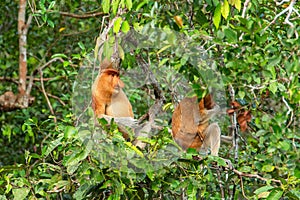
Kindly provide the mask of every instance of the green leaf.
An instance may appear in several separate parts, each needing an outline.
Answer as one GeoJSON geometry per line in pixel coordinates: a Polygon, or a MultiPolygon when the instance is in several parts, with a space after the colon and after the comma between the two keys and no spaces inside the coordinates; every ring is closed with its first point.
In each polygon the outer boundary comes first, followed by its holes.
{"type": "Polygon", "coordinates": [[[239,11],[241,10],[241,0],[234,0],[234,4],[235,8],[239,11]]]}
{"type": "Polygon", "coordinates": [[[243,172],[247,173],[251,172],[251,167],[249,166],[244,166],[239,169],[239,170],[243,172]]]}
{"type": "Polygon", "coordinates": [[[290,144],[286,141],[281,141],[280,143],[279,141],[279,146],[282,150],[287,151],[290,149],[290,144]]]}
{"type": "Polygon", "coordinates": [[[275,66],[280,63],[282,58],[280,54],[279,56],[277,55],[275,56],[273,56],[273,57],[269,59],[268,66],[275,66]]]}
{"type": "Polygon", "coordinates": [[[266,185],[268,186],[264,186],[255,190],[254,193],[257,194],[257,195],[270,190],[271,189],[275,188],[272,186],[266,185]]]}
{"type": "Polygon", "coordinates": [[[47,24],[52,28],[54,28],[55,25],[53,21],[49,20],[47,20],[47,24]]]}
{"type": "Polygon", "coordinates": [[[245,95],[245,92],[243,91],[238,91],[238,96],[242,99],[244,99],[245,95]]]}
{"type": "Polygon", "coordinates": [[[125,57],[125,55],[124,51],[121,45],[118,45],[119,58],[120,57],[123,61],[125,57]]]}
{"type": "Polygon", "coordinates": [[[270,87],[268,87],[270,91],[274,94],[276,93],[278,88],[277,85],[279,83],[275,82],[273,82],[268,86],[270,87]]]}
{"type": "Polygon", "coordinates": [[[274,166],[270,165],[266,164],[268,165],[265,165],[263,166],[262,171],[267,172],[271,172],[276,168],[274,166]]]}
{"type": "Polygon", "coordinates": [[[77,134],[77,129],[75,127],[71,126],[67,126],[65,129],[64,134],[64,138],[65,138],[67,139],[72,138],[73,134],[74,136],[76,132],[77,134]]]}
{"type": "Polygon", "coordinates": [[[224,33],[226,37],[228,42],[231,43],[237,43],[237,33],[233,30],[229,28],[226,28],[224,31],[224,33]]]}
{"type": "Polygon", "coordinates": [[[142,159],[144,157],[143,153],[135,146],[130,142],[124,142],[128,147],[137,153],[137,155],[139,155],[142,159]]]}
{"type": "Polygon", "coordinates": [[[118,33],[120,29],[121,25],[122,19],[121,17],[118,17],[114,23],[113,31],[114,33],[118,33]]]}
{"type": "Polygon", "coordinates": [[[126,6],[130,12],[131,8],[132,10],[132,0],[126,0],[126,6]]]}
{"type": "Polygon", "coordinates": [[[102,4],[103,12],[105,13],[109,13],[110,9],[110,0],[103,0],[102,4]]]}
{"type": "Polygon", "coordinates": [[[121,26],[121,29],[123,33],[127,33],[130,29],[130,26],[127,20],[123,21],[123,22],[121,26]]]}
{"type": "Polygon", "coordinates": [[[147,0],[145,0],[137,5],[135,10],[137,11],[146,4],[147,4],[147,0]]]}
{"type": "Polygon", "coordinates": [[[279,90],[282,92],[287,91],[286,87],[281,83],[277,83],[279,84],[277,85],[279,90]]]}
{"type": "Polygon", "coordinates": [[[83,50],[85,50],[85,47],[83,43],[82,42],[78,42],[79,47],[83,50]]]}
{"type": "Polygon", "coordinates": [[[45,153],[44,154],[45,158],[46,157],[58,146],[62,144],[61,141],[63,137],[60,137],[58,138],[47,145],[47,149],[45,153]]]}
{"type": "Polygon", "coordinates": [[[53,8],[54,7],[56,2],[54,1],[52,1],[48,7],[49,10],[53,8]]]}
{"type": "Polygon", "coordinates": [[[156,53],[159,54],[167,49],[171,47],[171,45],[167,45],[163,47],[156,53]]]}
{"type": "Polygon", "coordinates": [[[64,58],[68,58],[65,54],[61,54],[57,53],[59,54],[55,54],[50,57],[52,58],[56,58],[57,57],[64,58]]]}
{"type": "Polygon", "coordinates": [[[114,15],[116,15],[119,7],[120,0],[113,0],[112,3],[112,11],[114,15]]]}
{"type": "Polygon", "coordinates": [[[226,19],[228,18],[230,8],[227,0],[223,0],[225,1],[222,3],[221,9],[221,13],[225,20],[226,19]]]}
{"type": "Polygon", "coordinates": [[[218,29],[220,24],[221,18],[221,4],[218,4],[218,5],[215,10],[214,13],[213,20],[214,26],[215,24],[216,29],[218,29]]]}
{"type": "Polygon", "coordinates": [[[273,189],[267,198],[267,200],[277,200],[281,198],[283,193],[283,192],[280,188],[276,188],[274,189],[273,189]]]}
{"type": "Polygon", "coordinates": [[[14,198],[14,200],[21,200],[25,199],[28,194],[30,190],[29,188],[20,188],[16,189],[13,189],[12,191],[14,198]]]}

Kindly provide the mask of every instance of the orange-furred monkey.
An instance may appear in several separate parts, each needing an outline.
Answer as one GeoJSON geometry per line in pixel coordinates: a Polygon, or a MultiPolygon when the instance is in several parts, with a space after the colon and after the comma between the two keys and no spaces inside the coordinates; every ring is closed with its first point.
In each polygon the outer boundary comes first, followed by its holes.
{"type": "Polygon", "coordinates": [[[184,98],[178,105],[175,109],[172,118],[172,135],[177,144],[178,144],[185,150],[188,148],[194,148],[198,151],[201,149],[207,150],[209,146],[211,150],[211,154],[217,156],[219,151],[220,143],[221,132],[219,127],[217,123],[213,123],[209,124],[209,120],[212,116],[218,112],[220,106],[215,106],[211,96],[207,94],[198,104],[197,97],[189,98],[184,98]]]}
{"type": "Polygon", "coordinates": [[[105,60],[101,65],[99,73],[92,86],[92,107],[96,118],[105,117],[103,118],[108,119],[107,115],[108,116],[120,118],[120,123],[116,120],[119,130],[123,135],[126,140],[129,139],[128,131],[122,126],[122,122],[126,124],[135,123],[134,118],[133,120],[134,115],[132,109],[132,107],[126,95],[123,91],[124,84],[120,78],[118,70],[112,68],[112,63],[105,60]]]}
{"type": "Polygon", "coordinates": [[[99,118],[103,115],[108,115],[114,117],[133,117],[132,107],[127,97],[123,91],[124,83],[120,79],[119,75],[119,71],[115,69],[112,69],[112,64],[107,61],[104,61],[101,66],[100,71],[92,86],[92,106],[95,116],[95,117],[99,118]]]}

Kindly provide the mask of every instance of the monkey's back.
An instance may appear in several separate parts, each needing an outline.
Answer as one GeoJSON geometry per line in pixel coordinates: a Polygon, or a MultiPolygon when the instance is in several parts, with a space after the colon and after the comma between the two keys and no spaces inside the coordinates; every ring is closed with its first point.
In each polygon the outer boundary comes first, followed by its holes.
{"type": "Polygon", "coordinates": [[[172,116],[172,135],[175,141],[185,150],[188,148],[194,148],[198,150],[199,150],[203,142],[203,138],[199,133],[199,129],[198,125],[201,120],[201,118],[198,101],[197,102],[197,97],[194,97],[190,98],[184,98],[178,105],[175,109],[172,116]]]}

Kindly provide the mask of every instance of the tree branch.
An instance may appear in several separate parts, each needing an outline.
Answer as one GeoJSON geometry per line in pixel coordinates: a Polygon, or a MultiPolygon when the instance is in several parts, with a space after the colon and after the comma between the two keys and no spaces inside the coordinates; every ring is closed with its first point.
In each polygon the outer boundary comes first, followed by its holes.
{"type": "MultiPolygon", "coordinates": [[[[274,18],[263,30],[264,33],[267,29],[269,27],[276,22],[277,19],[281,16],[287,12],[288,12],[288,13],[285,19],[284,23],[286,23],[290,25],[291,27],[295,27],[294,26],[290,21],[290,16],[293,11],[300,17],[299,13],[298,12],[294,7],[294,6],[296,2],[296,0],[291,0],[289,6],[282,11],[274,17],[274,18]]],[[[285,1],[283,1],[279,3],[279,5],[283,3],[285,1]]]]}
{"type": "MultiPolygon", "coordinates": [[[[237,119],[237,114],[234,110],[233,115],[231,115],[231,120],[232,126],[231,126],[233,142],[234,151],[234,155],[235,163],[238,163],[238,136],[237,119]]],[[[231,84],[229,87],[229,93],[231,98],[231,102],[234,102],[235,100],[235,93],[234,89],[231,84]]],[[[234,109],[234,108],[232,104],[232,109],[234,109]]]]}
{"type": "Polygon", "coordinates": [[[75,18],[80,19],[85,19],[93,17],[102,16],[106,14],[102,12],[91,13],[87,14],[77,14],[65,12],[59,12],[59,14],[63,16],[75,18]]]}
{"type": "Polygon", "coordinates": [[[43,73],[42,68],[39,68],[39,70],[41,78],[41,83],[42,91],[45,97],[49,108],[51,113],[54,117],[54,121],[55,123],[57,122],[54,111],[51,104],[46,92],[44,86],[43,77],[43,73]]]}

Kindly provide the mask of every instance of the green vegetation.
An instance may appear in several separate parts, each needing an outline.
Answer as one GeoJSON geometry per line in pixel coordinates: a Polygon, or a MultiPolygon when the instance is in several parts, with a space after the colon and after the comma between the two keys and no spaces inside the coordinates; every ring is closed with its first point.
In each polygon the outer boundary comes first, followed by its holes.
{"type": "MultiPolygon", "coordinates": [[[[30,94],[34,101],[24,109],[8,109],[7,102],[20,97],[19,74],[18,10],[22,2],[2,0],[0,4],[2,9],[0,20],[0,143],[0,199],[196,199],[300,199],[300,120],[300,37],[299,1],[276,2],[264,0],[243,1],[239,0],[170,1],[166,0],[156,1],[140,0],[62,1],[40,0],[27,1],[26,20],[32,18],[27,35],[27,71],[26,88],[32,83],[30,94]],[[247,123],[247,130],[238,134],[239,139],[238,158],[234,160],[235,150],[231,144],[221,143],[219,157],[203,155],[192,150],[183,152],[173,140],[170,133],[172,112],[176,103],[185,96],[195,94],[200,98],[208,91],[213,92],[215,100],[224,111],[214,119],[219,122],[223,135],[230,136],[232,123],[225,110],[230,107],[233,96],[229,91],[230,86],[235,92],[234,97],[244,110],[251,111],[251,121],[247,123]],[[145,115],[158,99],[163,101],[162,111],[155,116],[156,125],[149,134],[150,138],[142,138],[148,144],[144,150],[138,149],[129,142],[124,140],[114,123],[105,130],[95,127],[90,102],[91,85],[99,66],[98,58],[116,56],[121,58],[121,78],[125,84],[125,91],[132,105],[136,120],[145,115]],[[222,158],[232,161],[233,168],[229,168],[222,158]],[[3,94],[8,91],[15,93],[9,97],[3,94]],[[148,67],[146,71],[143,62],[148,67]]],[[[108,122],[100,120],[103,124],[108,122]]]]}

